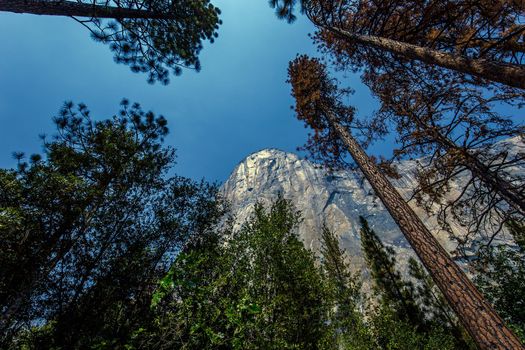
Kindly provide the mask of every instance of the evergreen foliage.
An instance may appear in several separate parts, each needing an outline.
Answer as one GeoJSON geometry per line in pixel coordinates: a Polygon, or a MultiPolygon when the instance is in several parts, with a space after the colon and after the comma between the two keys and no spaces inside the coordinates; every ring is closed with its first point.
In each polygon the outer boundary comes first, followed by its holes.
{"type": "Polygon", "coordinates": [[[95,17],[92,21],[83,24],[88,25],[93,39],[109,45],[114,54],[115,62],[128,65],[133,72],[148,73],[148,83],[160,82],[168,85],[170,69],[176,75],[180,75],[183,68],[192,68],[199,71],[201,66],[198,56],[203,47],[203,41],[208,40],[213,43],[218,36],[217,27],[222,23],[219,19],[220,10],[211,4],[209,0],[186,0],[182,1],[162,0],[147,0],[143,1],[130,1],[118,2],[122,7],[143,9],[159,16],[152,18],[122,18],[109,21],[95,17]]]}
{"type": "MultiPolygon", "coordinates": [[[[383,273],[375,273],[374,283],[385,287],[376,289],[380,304],[361,295],[359,279],[351,271],[334,233],[325,227],[322,234],[323,243],[321,265],[317,268],[313,257],[292,232],[299,217],[288,202],[279,198],[268,210],[258,204],[251,219],[238,231],[232,231],[230,226],[220,234],[208,237],[179,255],[170,272],[161,280],[152,304],[156,315],[155,326],[135,339],[137,348],[173,348],[294,349],[459,349],[474,348],[462,331],[454,333],[455,322],[436,316],[441,310],[425,315],[416,288],[409,289],[407,300],[411,298],[415,312],[420,318],[411,320],[405,313],[399,301],[388,299],[392,294],[393,283],[406,290],[412,284],[403,280],[395,267],[395,258],[381,243],[364,221],[364,235],[372,245],[365,244],[369,253],[370,268],[377,270],[387,267],[396,278],[383,273]]],[[[420,291],[429,295],[436,292],[426,290],[428,278],[419,265],[412,262],[419,275],[414,274],[420,291]]]]}
{"type": "Polygon", "coordinates": [[[327,306],[323,299],[323,284],[321,276],[314,264],[314,255],[307,250],[297,236],[297,226],[301,217],[285,199],[279,197],[267,212],[260,204],[256,206],[254,216],[241,230],[231,245],[231,254],[237,255],[236,265],[245,267],[240,269],[248,272],[244,285],[248,287],[246,291],[248,297],[261,308],[261,313],[255,317],[253,328],[254,348],[280,349],[291,348],[309,349],[321,346],[324,339],[327,306]],[[244,255],[239,253],[244,246],[244,255]]]}
{"type": "Polygon", "coordinates": [[[85,338],[92,342],[105,332],[119,339],[122,331],[126,335],[127,323],[140,320],[141,304],[148,300],[156,282],[168,269],[175,253],[198,233],[204,232],[220,218],[223,211],[214,186],[166,174],[174,160],[174,150],[162,146],[162,140],[168,131],[165,118],[142,110],[140,105],[123,100],[119,114],[108,120],[93,121],[86,106],[67,103],[55,119],[58,134],[51,140],[44,140],[45,156],[33,155],[27,163],[20,155],[17,169],[0,171],[0,269],[1,342],[7,342],[14,335],[46,322],[46,329],[53,329],[52,345],[67,348],[83,347],[85,338]]]}
{"type": "Polygon", "coordinates": [[[525,231],[525,226],[514,223],[508,228],[515,238],[516,244],[512,246],[507,245],[503,245],[496,247],[488,247],[479,258],[475,266],[476,277],[475,281],[481,291],[494,306],[501,316],[525,343],[525,245],[523,239],[525,231]]]}
{"type": "MultiPolygon", "coordinates": [[[[353,272],[334,232],[324,226],[320,261],[303,245],[296,232],[302,216],[281,195],[268,209],[258,202],[251,218],[236,230],[215,185],[167,175],[176,157],[173,149],[161,145],[168,132],[166,119],[123,100],[118,114],[107,120],[94,121],[85,105],[67,102],[54,120],[58,133],[50,140],[43,137],[44,155],[14,154],[18,168],[0,170],[0,348],[16,349],[473,349],[474,345],[431,278],[415,259],[410,259],[407,277],[397,269],[395,250],[383,243],[362,217],[361,245],[373,284],[373,296],[363,295],[360,277],[353,272]]],[[[296,5],[318,28],[313,37],[321,52],[340,70],[362,71],[363,81],[381,101],[381,108],[370,121],[358,120],[354,108],[342,101],[352,90],[342,88],[328,75],[325,60],[299,56],[290,63],[288,71],[298,118],[313,129],[305,148],[332,167],[345,167],[349,150],[381,198],[439,284],[479,345],[519,344],[472,285],[455,290],[444,285],[451,280],[436,278],[448,273],[461,282],[462,272],[437,245],[426,244],[432,236],[347,130],[360,130],[367,141],[385,135],[390,124],[395,126],[401,148],[394,151],[394,159],[431,154],[429,166],[419,171],[416,199],[429,212],[438,204],[441,224],[447,229],[449,213],[471,233],[490,232],[488,244],[478,257],[475,267],[477,285],[520,338],[525,341],[525,246],[523,177],[515,172],[525,157],[492,146],[503,137],[523,136],[524,127],[493,111],[493,102],[522,108],[525,94],[523,1],[365,1],[269,0],[279,17],[292,22],[296,5]],[[472,174],[453,201],[444,200],[452,182],[462,173],[472,174]],[[489,246],[504,226],[514,236],[515,245],[489,246]],[[431,254],[443,253],[435,266],[431,254]],[[480,310],[481,323],[472,315],[480,310]]],[[[69,16],[90,30],[93,39],[109,45],[116,62],[128,65],[133,72],[148,73],[148,82],[169,83],[170,70],[178,76],[184,67],[200,70],[199,54],[205,40],[215,41],[221,12],[207,0],[39,1],[8,0],[0,3],[0,11],[69,16]]],[[[381,169],[385,174],[398,175],[387,163],[381,169]]]]}
{"type": "MultiPolygon", "coordinates": [[[[289,202],[279,198],[268,210],[258,203],[255,208],[252,218],[237,231],[231,232],[221,239],[217,236],[202,242],[179,255],[170,273],[162,280],[160,294],[154,302],[160,317],[162,328],[170,334],[168,342],[169,346],[184,349],[207,348],[260,349],[315,349],[323,347],[327,339],[326,315],[328,311],[324,297],[324,286],[320,271],[315,267],[313,254],[306,250],[295,232],[299,219],[298,213],[294,212],[289,202]]],[[[165,332],[155,332],[147,342],[160,342],[158,336],[165,332]]]]}
{"type": "MultiPolygon", "coordinates": [[[[320,265],[296,235],[301,218],[290,202],[280,197],[268,208],[257,203],[251,218],[238,229],[234,229],[233,219],[226,220],[224,207],[214,186],[166,175],[174,159],[174,151],[161,145],[167,131],[165,118],[143,111],[139,105],[123,101],[119,113],[110,120],[93,121],[86,106],[67,103],[55,121],[58,132],[51,140],[44,139],[45,156],[33,155],[27,163],[22,154],[17,154],[18,168],[0,171],[0,232],[3,242],[1,258],[2,347],[9,349],[141,349],[145,348],[322,349],[465,349],[474,347],[429,276],[414,259],[409,262],[409,280],[397,270],[395,252],[384,245],[363,218],[361,234],[362,247],[374,286],[374,297],[362,295],[360,278],[351,272],[344,251],[339,247],[337,235],[323,227],[320,265]]],[[[522,227],[517,223],[510,227],[519,245],[487,255],[485,269],[478,277],[478,284],[518,334],[523,335],[523,313],[519,291],[523,277],[522,227]]]]}
{"type": "Polygon", "coordinates": [[[361,240],[362,248],[376,291],[381,297],[381,302],[386,305],[390,306],[397,314],[399,318],[408,322],[414,326],[417,330],[423,326],[424,322],[424,316],[418,308],[414,294],[414,286],[408,281],[404,281],[395,265],[396,262],[394,248],[384,246],[375,233],[370,228],[366,220],[361,217],[361,240]]]}
{"type": "Polygon", "coordinates": [[[70,16],[89,30],[93,39],[108,45],[113,53],[115,62],[128,65],[133,72],[148,73],[148,82],[153,83],[157,81],[168,85],[170,69],[174,75],[180,75],[183,68],[191,68],[199,71],[201,66],[198,56],[203,46],[203,41],[208,40],[213,43],[218,36],[218,27],[222,23],[219,17],[221,11],[207,0],[124,0],[103,2],[91,0],[65,1],[11,0],[0,3],[0,11],[46,15],[70,16]]]}
{"type": "Polygon", "coordinates": [[[332,302],[332,311],[329,317],[333,341],[337,348],[350,349],[372,349],[374,345],[372,337],[366,326],[361,310],[364,304],[366,298],[361,295],[361,290],[362,286],[360,276],[351,272],[347,256],[344,251],[340,248],[338,238],[325,224],[321,236],[321,268],[325,277],[326,289],[326,298],[332,302]]]}
{"type": "Polygon", "coordinates": [[[91,288],[61,313],[39,325],[20,331],[9,346],[14,349],[71,349],[78,348],[111,349],[356,349],[465,349],[473,347],[440,297],[421,266],[414,261],[410,263],[413,282],[406,281],[396,269],[395,254],[383,245],[364,219],[361,233],[364,251],[375,288],[375,296],[362,295],[360,279],[350,271],[348,263],[335,235],[326,226],[322,233],[321,265],[317,265],[314,257],[297,237],[296,229],[301,217],[289,202],[280,197],[268,209],[257,203],[251,218],[235,231],[231,219],[191,236],[176,254],[174,262],[164,275],[152,280],[148,251],[140,244],[130,248],[125,256],[113,258],[108,264],[105,275],[97,278],[91,288]]]}
{"type": "Polygon", "coordinates": [[[379,305],[372,308],[371,324],[376,342],[380,348],[387,349],[466,349],[475,347],[464,330],[458,324],[457,320],[428,275],[420,264],[412,258],[409,262],[409,271],[411,280],[405,279],[397,269],[395,251],[381,242],[377,235],[369,226],[365,219],[361,216],[361,240],[362,248],[371,276],[375,291],[379,298],[379,305]]]}

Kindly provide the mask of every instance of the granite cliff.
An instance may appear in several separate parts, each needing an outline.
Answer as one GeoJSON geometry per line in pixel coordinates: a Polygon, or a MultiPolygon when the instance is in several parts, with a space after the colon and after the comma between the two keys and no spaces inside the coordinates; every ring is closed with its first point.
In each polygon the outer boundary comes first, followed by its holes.
{"type": "MultiPolygon", "coordinates": [[[[299,228],[299,234],[305,245],[314,251],[318,251],[320,244],[320,233],[324,221],[340,237],[340,243],[348,253],[356,268],[362,266],[362,257],[360,249],[359,226],[359,216],[364,216],[386,245],[391,245],[398,253],[402,264],[413,252],[394,222],[359,171],[352,170],[331,172],[305,159],[300,159],[297,155],[274,149],[265,149],[250,155],[240,162],[222,187],[222,192],[231,205],[238,222],[243,222],[251,213],[257,201],[267,204],[277,197],[278,193],[282,193],[284,197],[292,201],[298,210],[302,211],[303,221],[299,228]]],[[[405,198],[409,198],[415,185],[416,161],[404,161],[396,164],[401,179],[391,181],[405,198]]],[[[448,234],[438,227],[435,217],[430,217],[412,202],[410,204],[447,251],[455,250],[455,244],[448,238],[448,234]]],[[[506,141],[512,143],[512,149],[520,152],[524,150],[524,144],[515,139],[506,141]]],[[[455,226],[454,231],[461,233],[461,227],[455,226]]]]}

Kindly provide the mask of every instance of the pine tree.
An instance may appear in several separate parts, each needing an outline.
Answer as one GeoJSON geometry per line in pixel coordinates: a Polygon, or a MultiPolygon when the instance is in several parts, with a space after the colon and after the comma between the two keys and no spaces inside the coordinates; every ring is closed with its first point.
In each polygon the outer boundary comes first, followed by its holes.
{"type": "Polygon", "coordinates": [[[217,29],[221,22],[219,18],[220,11],[207,0],[190,0],[178,1],[164,0],[118,1],[102,3],[93,0],[71,1],[31,0],[5,0],[0,3],[0,11],[40,15],[63,16],[70,17],[89,29],[93,39],[108,45],[113,52],[116,62],[129,65],[132,71],[147,73],[149,84],[158,81],[166,85],[169,81],[169,71],[172,70],[175,75],[179,75],[186,66],[200,71],[200,63],[198,55],[202,48],[202,40],[213,40],[218,36],[217,29]]]}
{"type": "MultiPolygon", "coordinates": [[[[380,346],[384,348],[393,343],[402,344],[406,342],[413,347],[418,347],[442,349],[473,349],[474,345],[457,323],[456,319],[446,303],[441,293],[436,289],[432,280],[426,273],[421,265],[413,258],[409,258],[409,274],[412,280],[407,280],[397,269],[395,251],[390,247],[384,245],[365,219],[360,216],[361,228],[360,234],[362,250],[368,267],[376,294],[380,299],[380,305],[372,314],[372,323],[376,328],[375,337],[380,346]]],[[[400,344],[398,348],[404,347],[400,344]]]]}
{"type": "Polygon", "coordinates": [[[367,329],[363,318],[363,314],[359,311],[362,307],[363,302],[361,292],[361,285],[357,275],[352,273],[344,250],[340,248],[338,239],[334,233],[324,224],[321,235],[321,265],[326,277],[329,294],[333,300],[335,310],[330,318],[335,340],[336,347],[348,349],[370,349],[373,345],[373,341],[367,329]]]}
{"type": "Polygon", "coordinates": [[[56,322],[56,331],[70,334],[58,337],[65,346],[84,330],[82,313],[88,314],[96,310],[104,318],[103,302],[98,298],[107,298],[108,303],[131,303],[133,299],[148,293],[148,285],[166,272],[174,252],[194,236],[205,230],[222,216],[222,209],[216,197],[216,187],[175,176],[166,177],[174,159],[174,151],[168,147],[162,147],[162,141],[168,131],[165,118],[143,110],[139,105],[123,101],[119,115],[107,120],[93,121],[86,106],[67,103],[55,119],[58,133],[52,140],[44,140],[45,157],[34,155],[28,163],[21,159],[16,170],[0,170],[0,236],[3,243],[0,249],[0,279],[1,341],[5,342],[36,322],[56,322]],[[138,265],[145,269],[132,278],[122,277],[138,265]],[[112,289],[113,282],[122,288],[112,289]]]}
{"type": "Polygon", "coordinates": [[[310,139],[311,150],[340,157],[344,154],[345,147],[359,167],[397,224],[463,324],[477,344],[482,348],[519,348],[523,347],[513,333],[509,330],[487,301],[480,294],[462,270],[458,267],[396,190],[366,154],[345,126],[351,125],[353,117],[353,109],[344,105],[340,100],[342,93],[333,80],[328,77],[325,66],[316,59],[311,59],[305,56],[299,56],[289,65],[289,80],[292,86],[292,93],[295,98],[297,116],[316,132],[310,139]]]}
{"type": "MultiPolygon", "coordinates": [[[[339,246],[338,238],[335,235],[325,224],[323,227],[321,237],[321,245],[322,266],[330,280],[334,283],[336,297],[344,306],[345,310],[341,310],[342,315],[350,315],[352,310],[354,310],[359,302],[359,294],[360,284],[355,276],[351,273],[349,264],[346,261],[346,253],[339,246]]],[[[346,316],[341,317],[346,319],[346,316]]]]}
{"type": "Polygon", "coordinates": [[[519,335],[521,340],[525,342],[525,243],[523,239],[525,232],[525,226],[514,223],[510,223],[508,229],[513,236],[516,244],[502,245],[495,247],[487,247],[478,258],[474,265],[475,278],[474,280],[479,289],[494,306],[495,308],[508,323],[511,328],[519,335]]]}
{"type": "Polygon", "coordinates": [[[423,313],[419,309],[414,294],[414,288],[412,284],[403,280],[395,265],[396,262],[394,250],[390,247],[385,247],[374,232],[370,228],[367,221],[362,217],[360,217],[361,229],[360,233],[362,250],[373,281],[376,289],[381,298],[383,303],[393,306],[393,309],[397,312],[399,319],[407,321],[417,329],[425,327],[425,322],[423,313]]]}
{"type": "Polygon", "coordinates": [[[498,142],[505,138],[515,137],[522,142],[523,125],[513,123],[512,118],[494,110],[493,104],[501,102],[512,104],[513,93],[487,97],[484,91],[465,86],[439,71],[427,69],[423,76],[414,69],[406,69],[400,65],[388,72],[367,75],[367,82],[381,102],[381,108],[373,118],[378,123],[388,124],[395,127],[400,146],[393,152],[395,159],[418,157],[422,163],[418,170],[417,178],[419,187],[413,197],[430,213],[438,208],[438,221],[452,234],[449,223],[450,216],[466,227],[469,234],[463,237],[456,237],[462,245],[468,243],[465,238],[485,236],[484,244],[493,240],[507,222],[525,220],[525,190],[519,186],[524,177],[516,169],[525,165],[525,158],[520,152],[510,149],[507,143],[498,142]]]}
{"type": "Polygon", "coordinates": [[[525,28],[519,21],[523,8],[519,2],[509,1],[494,2],[488,1],[419,1],[421,0],[378,2],[367,1],[271,0],[270,5],[275,8],[279,17],[291,20],[295,18],[293,12],[296,2],[300,3],[302,12],[319,28],[318,37],[338,52],[344,51],[355,67],[375,64],[369,53],[375,50],[408,60],[416,60],[432,66],[437,66],[521,89],[525,88],[525,69],[522,64],[524,50],[523,35],[525,28]]]}

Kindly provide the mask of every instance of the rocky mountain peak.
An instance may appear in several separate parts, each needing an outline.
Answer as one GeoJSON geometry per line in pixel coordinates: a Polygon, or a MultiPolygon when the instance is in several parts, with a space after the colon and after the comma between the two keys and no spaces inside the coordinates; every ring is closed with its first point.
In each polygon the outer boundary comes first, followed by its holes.
{"type": "MultiPolygon", "coordinates": [[[[290,200],[302,214],[303,218],[298,234],[308,248],[318,252],[320,245],[320,234],[324,223],[337,234],[342,246],[352,258],[357,267],[362,264],[359,234],[359,216],[365,217],[384,243],[391,246],[398,252],[401,263],[413,254],[409,246],[397,226],[360,172],[350,170],[329,172],[324,168],[295,154],[271,148],[261,150],[251,154],[239,163],[221,189],[224,196],[230,203],[238,223],[244,222],[252,213],[255,203],[269,204],[281,193],[285,198],[290,200]]],[[[396,166],[402,178],[391,181],[401,195],[409,199],[416,184],[415,171],[419,161],[399,161],[396,166]]],[[[414,203],[410,203],[414,210],[440,242],[449,252],[457,248],[449,238],[447,233],[440,229],[434,217],[430,217],[414,203]]],[[[520,139],[514,138],[503,141],[512,152],[523,152],[524,144],[520,139]]],[[[454,231],[461,233],[462,229],[457,225],[452,224],[454,231]]]]}
{"type": "Polygon", "coordinates": [[[386,242],[394,245],[401,250],[407,249],[407,245],[397,227],[379,201],[372,193],[371,189],[358,172],[348,171],[330,172],[316,164],[301,158],[294,154],[275,149],[264,149],[248,156],[238,164],[222,188],[225,197],[230,203],[239,223],[245,221],[252,212],[256,201],[267,205],[276,198],[279,193],[291,201],[302,214],[303,220],[299,228],[299,234],[307,247],[317,252],[320,246],[320,233],[325,222],[340,238],[342,246],[353,256],[360,257],[359,224],[359,216],[365,216],[386,242]]]}

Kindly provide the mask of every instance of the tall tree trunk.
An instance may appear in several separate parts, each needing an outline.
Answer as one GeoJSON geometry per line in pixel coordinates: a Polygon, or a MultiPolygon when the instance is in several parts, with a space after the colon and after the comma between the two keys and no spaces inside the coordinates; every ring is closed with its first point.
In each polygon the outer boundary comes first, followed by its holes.
{"type": "Polygon", "coordinates": [[[339,124],[336,117],[331,111],[327,109],[326,115],[332,127],[337,133],[347,147],[349,152],[360,168],[376,193],[383,203],[440,289],[463,325],[481,349],[525,349],[518,339],[505,325],[503,321],[488,302],[484,298],[465,274],[451,258],[393,186],[369,158],[357,142],[346,129],[339,124]]]}
{"type": "Polygon", "coordinates": [[[483,59],[470,59],[440,51],[382,37],[363,35],[347,31],[340,28],[319,25],[323,28],[343,38],[363,45],[370,46],[412,59],[421,61],[431,65],[435,65],[500,83],[514,87],[525,89],[525,68],[519,65],[515,65],[491,61],[483,59]]]}
{"type": "Polygon", "coordinates": [[[126,18],[157,19],[173,19],[174,17],[168,14],[145,10],[97,5],[94,0],[92,4],[82,3],[74,1],[14,0],[0,0],[0,11],[40,15],[66,16],[121,19],[126,18]]]}

